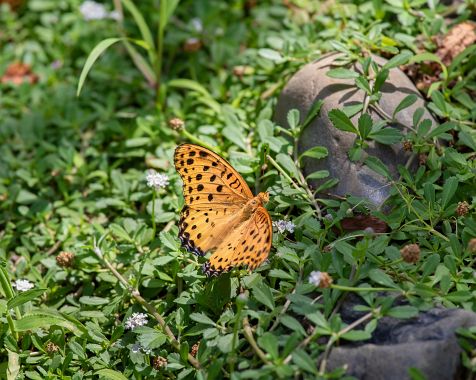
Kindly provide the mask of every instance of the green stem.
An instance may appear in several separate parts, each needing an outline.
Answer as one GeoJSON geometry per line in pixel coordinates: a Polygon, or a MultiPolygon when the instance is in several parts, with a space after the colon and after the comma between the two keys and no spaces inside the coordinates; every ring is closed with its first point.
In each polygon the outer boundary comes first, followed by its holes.
{"type": "Polygon", "coordinates": [[[209,149],[215,152],[220,153],[219,149],[210,145],[202,140],[198,138],[189,132],[184,128],[181,131],[182,135],[188,140],[194,143],[209,149]]]}
{"type": "Polygon", "coordinates": [[[153,235],[155,238],[156,234],[156,229],[155,212],[156,191],[154,188],[153,194],[153,198],[152,203],[153,201],[152,208],[152,219],[153,235]]]}
{"type": "Polygon", "coordinates": [[[156,81],[157,79],[156,88],[156,101],[159,105],[160,98],[161,76],[163,56],[163,42],[165,29],[165,25],[162,25],[165,18],[165,14],[167,10],[167,0],[160,0],[160,15],[159,19],[160,19],[158,27],[157,44],[156,70],[156,81]]]}

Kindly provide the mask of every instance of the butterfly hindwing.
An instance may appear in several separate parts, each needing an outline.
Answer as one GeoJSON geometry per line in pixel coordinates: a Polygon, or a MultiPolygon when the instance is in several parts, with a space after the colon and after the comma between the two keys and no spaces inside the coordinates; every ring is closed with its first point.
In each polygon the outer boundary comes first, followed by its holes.
{"type": "Polygon", "coordinates": [[[235,267],[245,266],[249,269],[254,269],[264,262],[267,258],[272,245],[272,223],[269,214],[265,208],[260,205],[250,220],[240,226],[231,233],[217,248],[210,258],[209,262],[204,266],[204,270],[207,275],[216,275],[230,270],[235,267]]]}

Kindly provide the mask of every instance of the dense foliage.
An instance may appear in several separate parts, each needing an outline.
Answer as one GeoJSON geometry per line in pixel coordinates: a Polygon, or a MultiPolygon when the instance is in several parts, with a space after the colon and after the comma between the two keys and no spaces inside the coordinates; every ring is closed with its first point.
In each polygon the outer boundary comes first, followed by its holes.
{"type": "MultiPolygon", "coordinates": [[[[468,47],[449,64],[437,57],[435,37],[475,14],[475,2],[468,0],[456,6],[432,1],[232,1],[123,1],[103,2],[108,13],[102,18],[89,20],[78,0],[29,0],[14,11],[0,4],[0,74],[16,61],[28,65],[35,77],[20,84],[3,79],[0,85],[0,340],[0,377],[9,379],[156,378],[317,378],[342,378],[346,369],[328,372],[325,359],[332,346],[369,339],[382,316],[410,318],[436,304],[476,311],[475,244],[475,174],[476,126],[475,81],[476,48],[468,47]],[[396,206],[389,214],[373,211],[391,227],[387,233],[342,231],[339,221],[358,212],[370,213],[364,201],[351,197],[344,200],[317,199],[300,172],[301,159],[295,147],[303,127],[320,111],[317,103],[309,116],[289,112],[289,130],[272,122],[276,99],[289,77],[303,65],[334,49],[343,52],[349,61],[358,60],[369,70],[359,75],[345,66],[332,73],[337,77],[352,77],[374,102],[379,98],[379,86],[390,68],[409,63],[435,76],[423,91],[441,124],[435,131],[416,112],[406,144],[424,161],[415,174],[401,167],[401,177],[392,183],[392,204],[396,206]],[[184,141],[207,146],[226,157],[254,190],[270,192],[269,212],[277,225],[269,261],[252,273],[239,269],[215,278],[205,278],[200,269],[204,261],[180,248],[177,224],[183,202],[181,181],[173,166],[173,149],[184,141]],[[351,326],[340,319],[341,299],[350,292],[361,298],[366,317],[351,326]],[[146,169],[153,169],[164,176],[158,186],[147,186],[146,169]],[[370,52],[392,59],[383,70],[372,63],[370,52]]],[[[335,127],[357,133],[351,159],[360,159],[360,151],[372,139],[388,144],[405,139],[399,133],[378,133],[386,125],[373,125],[363,107],[333,112],[335,127]],[[362,112],[358,126],[353,125],[348,116],[362,112]]],[[[476,331],[460,331],[467,371],[476,371],[470,345],[476,331]]],[[[366,161],[384,176],[387,170],[379,160],[366,161]]],[[[318,147],[306,155],[318,159],[326,156],[326,150],[318,147]]],[[[330,177],[324,188],[336,183],[330,177]]],[[[413,103],[410,96],[401,108],[413,103]]],[[[312,178],[326,178],[321,171],[312,178]]]]}

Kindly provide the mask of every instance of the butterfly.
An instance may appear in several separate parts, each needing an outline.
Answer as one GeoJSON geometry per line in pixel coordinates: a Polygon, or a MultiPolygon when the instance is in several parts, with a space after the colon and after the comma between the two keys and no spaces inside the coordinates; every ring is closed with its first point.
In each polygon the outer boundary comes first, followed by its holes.
{"type": "Polygon", "coordinates": [[[179,223],[179,238],[184,248],[202,257],[209,251],[213,252],[208,262],[203,265],[203,272],[208,276],[215,276],[228,271],[235,267],[245,266],[249,269],[255,269],[267,259],[272,243],[272,219],[263,205],[269,200],[268,192],[262,192],[255,196],[239,173],[224,159],[209,149],[193,144],[182,144],[175,149],[174,164],[183,181],[183,193],[185,202],[179,223]]]}

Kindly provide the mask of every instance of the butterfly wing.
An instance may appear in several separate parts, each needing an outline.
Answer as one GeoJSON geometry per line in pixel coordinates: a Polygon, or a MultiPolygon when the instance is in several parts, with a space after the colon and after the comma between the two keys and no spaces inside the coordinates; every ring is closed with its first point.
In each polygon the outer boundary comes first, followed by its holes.
{"type": "Polygon", "coordinates": [[[253,194],[244,180],[241,176],[227,161],[210,150],[200,146],[191,144],[184,144],[177,147],[175,151],[174,160],[175,166],[182,178],[183,182],[183,191],[185,202],[188,206],[196,205],[199,206],[208,206],[212,204],[214,207],[243,204],[248,200],[253,198],[253,194]]]}
{"type": "Polygon", "coordinates": [[[179,238],[186,249],[196,254],[203,255],[209,250],[216,248],[235,226],[237,216],[240,210],[253,195],[247,184],[238,172],[225,160],[210,150],[200,146],[191,144],[184,144],[177,147],[174,157],[175,166],[183,181],[183,190],[185,203],[179,224],[179,238]]]}
{"type": "Polygon", "coordinates": [[[260,265],[267,259],[272,243],[272,222],[269,214],[264,207],[259,206],[250,219],[235,229],[224,239],[210,258],[209,262],[204,265],[204,272],[207,276],[216,275],[230,270],[235,267],[245,266],[249,269],[254,269],[260,265]]]}

